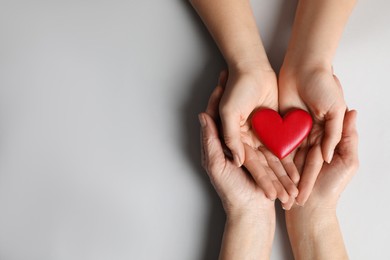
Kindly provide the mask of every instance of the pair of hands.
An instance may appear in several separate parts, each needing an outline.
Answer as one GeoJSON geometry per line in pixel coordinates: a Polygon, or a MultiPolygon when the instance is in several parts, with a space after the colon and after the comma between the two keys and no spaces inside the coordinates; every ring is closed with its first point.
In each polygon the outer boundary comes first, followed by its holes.
{"type": "Polygon", "coordinates": [[[232,153],[236,166],[244,165],[252,175],[255,181],[262,189],[267,197],[272,200],[279,199],[285,209],[290,209],[295,200],[299,205],[304,205],[311,193],[324,161],[331,163],[334,151],[341,138],[346,107],[343,96],[341,85],[332,70],[307,68],[302,68],[293,71],[283,66],[278,81],[273,70],[247,63],[243,66],[230,68],[228,76],[226,72],[221,73],[220,82],[225,89],[219,105],[224,141],[232,153]],[[297,150],[281,161],[263,146],[252,131],[249,118],[252,112],[259,107],[264,107],[279,110],[282,114],[292,108],[300,108],[310,112],[313,118],[313,127],[310,134],[297,150]]]}
{"type": "MultiPolygon", "coordinates": [[[[281,162],[273,155],[262,147],[255,149],[251,148],[261,145],[257,139],[251,131],[246,118],[240,130],[240,134],[243,141],[246,158],[244,163],[245,167],[239,167],[226,156],[216,123],[219,119],[218,106],[226,93],[224,87],[227,81],[227,73],[221,73],[220,82],[210,97],[206,112],[199,115],[202,131],[202,163],[222,201],[226,214],[240,214],[260,209],[267,211],[272,211],[274,202],[270,200],[263,186],[268,183],[276,188],[278,196],[287,210],[294,204],[294,198],[283,193],[280,182],[285,184],[289,178],[286,173],[278,179],[272,172],[282,172],[282,168],[291,173],[298,174],[295,165],[302,168],[315,167],[319,164],[318,173],[310,188],[312,193],[308,201],[309,206],[318,207],[335,208],[340,195],[358,167],[357,136],[355,124],[356,116],[356,111],[348,111],[343,115],[342,128],[340,135],[340,141],[335,148],[332,161],[328,164],[322,164],[322,154],[319,163],[311,161],[313,157],[313,149],[320,151],[320,143],[323,127],[319,119],[314,118],[313,130],[306,143],[304,148],[297,152],[293,161],[293,154],[281,162]],[[306,166],[303,166],[307,148],[309,149],[306,166]]],[[[294,96],[290,93],[291,101],[294,101],[294,96]]],[[[309,175],[311,172],[303,171],[309,175]]],[[[299,182],[302,183],[304,175],[299,182]]]]}

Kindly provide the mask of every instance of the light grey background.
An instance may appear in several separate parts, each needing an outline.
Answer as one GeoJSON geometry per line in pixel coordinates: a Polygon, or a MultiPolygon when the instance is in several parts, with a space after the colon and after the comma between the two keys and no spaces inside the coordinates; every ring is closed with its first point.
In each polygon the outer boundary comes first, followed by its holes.
{"type": "MultiPolygon", "coordinates": [[[[125,259],[217,259],[224,222],[224,214],[219,201],[200,166],[197,115],[202,110],[217,80],[218,73],[224,66],[223,60],[209,35],[186,0],[146,0],[54,1],[0,0],[0,260],[125,259]]],[[[338,214],[351,259],[390,259],[389,241],[390,223],[389,197],[390,123],[389,87],[390,5],[387,0],[368,1],[360,0],[346,29],[334,62],[335,71],[342,81],[349,107],[359,111],[361,169],[344,193],[340,202],[338,214]]],[[[276,69],[280,66],[290,30],[295,4],[288,0],[253,0],[254,11],[270,58],[276,69]]],[[[278,205],[278,221],[272,259],[292,259],[283,221],[283,212],[278,205]]]]}

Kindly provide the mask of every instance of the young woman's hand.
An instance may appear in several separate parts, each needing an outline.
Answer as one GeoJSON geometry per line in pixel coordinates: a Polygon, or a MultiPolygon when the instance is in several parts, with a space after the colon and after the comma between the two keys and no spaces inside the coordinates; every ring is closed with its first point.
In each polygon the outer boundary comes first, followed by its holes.
{"type": "Polygon", "coordinates": [[[253,147],[258,146],[257,139],[247,135],[242,136],[242,128],[250,128],[250,115],[256,109],[262,107],[278,110],[278,96],[277,79],[275,73],[271,67],[262,67],[258,64],[253,64],[243,64],[236,66],[229,67],[229,73],[224,93],[223,93],[219,108],[221,118],[223,135],[224,141],[227,146],[232,152],[233,158],[236,164],[241,167],[245,160],[245,155],[244,142],[253,147]]]}
{"type": "Polygon", "coordinates": [[[331,162],[333,157],[334,150],[341,138],[344,116],[346,107],[341,86],[337,78],[331,70],[310,70],[294,73],[282,70],[279,79],[279,106],[282,113],[294,108],[300,108],[309,111],[313,118],[313,127],[307,139],[299,148],[295,156],[296,165],[301,175],[300,181],[298,186],[299,194],[296,200],[300,205],[304,205],[311,192],[324,161],[331,162]]]}

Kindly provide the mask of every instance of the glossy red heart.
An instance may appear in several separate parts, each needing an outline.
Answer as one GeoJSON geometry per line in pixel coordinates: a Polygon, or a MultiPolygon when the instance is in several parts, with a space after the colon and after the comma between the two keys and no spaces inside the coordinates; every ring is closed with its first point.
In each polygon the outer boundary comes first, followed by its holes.
{"type": "Polygon", "coordinates": [[[260,140],[264,145],[280,159],[282,159],[292,152],[306,138],[312,127],[312,119],[309,113],[300,109],[291,110],[282,118],[277,111],[269,109],[259,109],[252,115],[252,127],[260,140]]]}

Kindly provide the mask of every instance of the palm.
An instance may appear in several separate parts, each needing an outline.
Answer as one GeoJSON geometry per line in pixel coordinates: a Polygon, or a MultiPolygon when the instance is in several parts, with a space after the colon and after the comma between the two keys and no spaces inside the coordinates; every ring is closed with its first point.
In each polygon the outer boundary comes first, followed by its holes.
{"type": "Polygon", "coordinates": [[[345,109],[345,105],[341,87],[338,81],[331,73],[323,72],[313,73],[308,76],[297,77],[285,76],[282,71],[280,78],[279,89],[279,103],[281,111],[284,112],[294,108],[299,108],[304,109],[310,112],[313,118],[313,124],[312,131],[296,152],[295,159],[296,165],[302,176],[299,186],[300,193],[296,200],[301,204],[304,204],[310,194],[325,158],[329,161],[332,156],[333,150],[340,139],[343,118],[345,109]]]}
{"type": "Polygon", "coordinates": [[[262,73],[262,75],[250,73],[237,73],[233,71],[229,75],[224,93],[221,100],[220,107],[222,118],[224,113],[231,115],[234,114],[240,119],[239,126],[240,124],[240,134],[242,143],[248,144],[251,147],[256,148],[260,146],[261,144],[251,129],[250,120],[250,114],[256,109],[260,107],[265,107],[277,110],[278,104],[277,81],[276,77],[273,71],[262,73]]]}
{"type": "Polygon", "coordinates": [[[314,74],[309,77],[292,81],[281,80],[279,91],[279,99],[281,112],[293,108],[299,108],[304,109],[310,112],[313,118],[313,127],[307,142],[303,144],[309,147],[321,143],[323,137],[325,132],[325,123],[327,114],[336,106],[339,106],[339,102],[343,103],[343,96],[342,91],[336,83],[332,75],[324,73],[314,74]]]}
{"type": "MultiPolygon", "coordinates": [[[[245,156],[244,165],[251,174],[256,183],[263,190],[267,197],[273,200],[278,198],[283,202],[287,202],[290,195],[295,197],[298,191],[291,178],[297,180],[299,177],[295,167],[288,167],[288,171],[283,168],[280,161],[275,158],[260,142],[251,127],[250,118],[251,113],[258,108],[265,107],[277,110],[278,106],[277,79],[274,71],[265,71],[253,73],[238,73],[232,71],[227,79],[227,75],[220,80],[220,85],[225,87],[219,106],[221,114],[222,126],[226,145],[231,148],[231,140],[227,126],[229,125],[228,121],[237,121],[237,131],[236,135],[239,136],[239,142],[243,145],[245,156]]],[[[284,205],[288,208],[291,205],[284,205]]]]}

